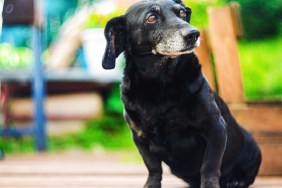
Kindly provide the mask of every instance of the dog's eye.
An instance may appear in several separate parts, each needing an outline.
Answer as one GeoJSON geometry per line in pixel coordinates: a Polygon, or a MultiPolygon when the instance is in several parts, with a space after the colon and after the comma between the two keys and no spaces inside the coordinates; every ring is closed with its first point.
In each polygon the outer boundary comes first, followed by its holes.
{"type": "Polygon", "coordinates": [[[157,16],[153,14],[147,17],[147,22],[152,23],[157,21],[157,16]]]}
{"type": "Polygon", "coordinates": [[[184,10],[180,10],[179,14],[180,18],[184,19],[185,21],[186,17],[186,14],[184,10]]]}

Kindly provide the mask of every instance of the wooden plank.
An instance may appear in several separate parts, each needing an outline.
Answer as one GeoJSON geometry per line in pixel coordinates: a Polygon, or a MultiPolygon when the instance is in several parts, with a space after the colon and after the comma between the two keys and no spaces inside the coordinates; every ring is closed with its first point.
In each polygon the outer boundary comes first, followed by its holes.
{"type": "Polygon", "coordinates": [[[269,143],[260,143],[259,141],[259,146],[261,150],[262,154],[262,163],[261,165],[259,174],[262,175],[269,175],[267,176],[274,175],[282,175],[282,163],[281,159],[282,153],[282,143],[273,143],[275,144],[269,143]]]}
{"type": "MultiPolygon", "coordinates": [[[[21,176],[9,177],[8,176],[0,177],[1,188],[6,187],[12,187],[16,186],[27,187],[78,187],[76,188],[83,187],[93,187],[102,188],[106,187],[113,188],[138,187],[142,187],[146,181],[146,176],[122,176],[116,175],[114,176],[74,176],[56,177],[58,176],[47,176],[31,177],[33,176],[25,177],[21,176]]],[[[164,178],[163,183],[163,187],[170,188],[184,187],[186,185],[181,182],[171,175],[169,178],[164,178]]]]}
{"type": "Polygon", "coordinates": [[[216,90],[216,86],[214,76],[213,68],[212,63],[210,57],[210,53],[208,45],[208,38],[205,30],[201,30],[200,32],[201,32],[200,36],[201,42],[200,47],[195,49],[195,52],[198,57],[199,61],[202,66],[202,68],[203,72],[211,87],[214,91],[216,90]]]}
{"type": "Polygon", "coordinates": [[[236,120],[245,127],[250,130],[254,133],[259,135],[260,134],[271,132],[278,133],[282,133],[282,106],[281,104],[273,105],[265,105],[261,104],[255,105],[248,105],[243,103],[241,104],[230,104],[229,107],[236,120]]]}
{"type": "Polygon", "coordinates": [[[239,104],[229,105],[231,111],[235,118],[242,126],[251,131],[257,141],[262,152],[262,164],[260,170],[260,175],[282,175],[282,162],[281,158],[282,154],[282,104],[271,105],[267,105],[259,104],[255,105],[239,104]]]}
{"type": "Polygon", "coordinates": [[[240,4],[237,2],[231,2],[229,5],[231,8],[233,20],[234,27],[236,32],[236,35],[238,38],[243,36],[243,27],[240,11],[240,4]]]}
{"type": "MultiPolygon", "coordinates": [[[[124,162],[120,162],[122,158],[130,156],[132,160],[137,155],[130,153],[117,154],[115,153],[101,153],[99,152],[94,154],[67,154],[20,156],[13,158],[6,157],[8,158],[0,163],[0,188],[6,187],[13,188],[17,187],[21,188],[28,187],[50,187],[54,188],[58,187],[80,187],[119,188],[123,188],[142,187],[146,181],[147,175],[147,171],[145,166],[141,161],[132,163],[124,162]]],[[[171,175],[167,166],[164,166],[164,170],[163,187],[168,188],[186,187],[185,183],[176,177],[171,175]]]]}
{"type": "MultiPolygon", "coordinates": [[[[75,187],[86,188],[90,187],[105,188],[133,188],[142,187],[146,180],[147,176],[147,169],[139,159],[133,163],[121,162],[122,158],[129,155],[131,159],[136,157],[136,155],[132,153],[104,153],[98,152],[93,154],[87,153],[78,153],[63,154],[42,154],[11,156],[6,156],[6,159],[0,162],[0,188],[36,188],[40,187],[45,188],[66,188],[75,187]]],[[[164,172],[162,184],[164,188],[173,188],[188,187],[185,183],[171,174],[168,167],[164,165],[164,172]]],[[[277,176],[278,177],[258,177],[251,188],[268,187],[282,188],[282,178],[277,176]]]]}
{"type": "Polygon", "coordinates": [[[208,8],[209,24],[209,33],[210,39],[215,61],[215,65],[217,77],[217,81],[219,89],[219,92],[223,99],[228,103],[235,103],[243,101],[243,91],[241,74],[239,62],[239,58],[235,30],[230,6],[226,6],[219,8],[208,8]]]}
{"type": "MultiPolygon", "coordinates": [[[[60,94],[47,96],[45,102],[45,106],[46,116],[48,120],[75,119],[88,119],[101,116],[103,112],[103,102],[102,97],[98,94],[93,92],[91,93],[84,93],[64,94],[60,94]]],[[[34,108],[32,99],[28,98],[12,98],[10,104],[11,107],[10,112],[10,116],[15,120],[31,120],[34,112],[34,108]]]]}

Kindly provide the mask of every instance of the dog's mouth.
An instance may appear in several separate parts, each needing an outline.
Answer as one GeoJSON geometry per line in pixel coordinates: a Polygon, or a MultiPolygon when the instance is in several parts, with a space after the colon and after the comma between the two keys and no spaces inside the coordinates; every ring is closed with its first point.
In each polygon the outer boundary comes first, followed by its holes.
{"type": "Polygon", "coordinates": [[[194,44],[193,46],[183,49],[176,51],[162,51],[154,49],[152,51],[153,54],[160,54],[165,56],[169,56],[171,58],[176,58],[178,56],[185,54],[189,54],[195,51],[194,50],[194,49],[200,46],[200,40],[198,37],[198,39],[194,44]]]}
{"type": "Polygon", "coordinates": [[[156,54],[158,53],[159,54],[171,57],[171,58],[175,58],[180,55],[192,53],[194,50],[194,48],[188,48],[190,49],[186,49],[178,51],[171,52],[159,51],[153,50],[153,53],[156,54]]]}

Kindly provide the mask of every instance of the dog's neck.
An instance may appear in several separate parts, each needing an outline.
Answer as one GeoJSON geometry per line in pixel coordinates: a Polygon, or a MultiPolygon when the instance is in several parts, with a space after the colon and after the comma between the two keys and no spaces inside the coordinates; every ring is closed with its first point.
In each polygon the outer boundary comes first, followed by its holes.
{"type": "Polygon", "coordinates": [[[172,58],[165,56],[157,54],[149,54],[145,56],[139,57],[141,56],[135,56],[129,53],[125,53],[126,59],[125,75],[132,81],[139,85],[140,84],[144,86],[148,86],[148,85],[158,88],[164,86],[171,85],[169,84],[174,84],[175,80],[179,80],[176,82],[191,83],[191,85],[194,81],[204,79],[201,71],[201,67],[195,54],[194,53],[182,55],[175,58],[172,58]]]}
{"type": "Polygon", "coordinates": [[[127,55],[126,60],[127,58],[126,70],[130,70],[127,72],[132,72],[131,70],[133,69],[136,77],[139,79],[146,81],[156,81],[160,79],[160,77],[164,77],[167,79],[169,79],[178,63],[178,59],[172,59],[168,57],[157,54],[156,55],[152,53],[143,56],[139,56],[127,55]]]}

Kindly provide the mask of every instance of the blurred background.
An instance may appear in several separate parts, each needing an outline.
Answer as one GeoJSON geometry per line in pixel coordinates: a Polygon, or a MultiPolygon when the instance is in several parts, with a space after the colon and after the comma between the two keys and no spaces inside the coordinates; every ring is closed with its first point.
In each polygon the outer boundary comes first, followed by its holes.
{"type": "MultiPolygon", "coordinates": [[[[42,5],[43,9],[43,33],[42,37],[43,51],[41,57],[46,77],[46,97],[44,110],[46,114],[47,122],[46,126],[48,138],[48,151],[52,152],[77,149],[86,151],[107,150],[134,150],[135,146],[132,141],[130,132],[123,119],[123,108],[120,98],[119,86],[124,62],[123,57],[119,58],[117,68],[111,71],[104,71],[101,67],[101,59],[103,54],[105,42],[103,36],[103,28],[109,19],[122,14],[136,0],[44,0],[42,5]]],[[[250,101],[282,101],[282,0],[236,0],[240,5],[241,19],[243,26],[243,36],[239,39],[238,43],[245,98],[250,101]]],[[[1,87],[0,108],[0,126],[24,126],[33,121],[33,111],[31,81],[24,75],[29,75],[33,66],[33,51],[32,42],[33,28],[25,25],[3,25],[0,46],[0,74],[12,73],[21,78],[8,84],[0,80],[1,87]]],[[[213,6],[222,6],[232,2],[229,0],[185,0],[185,4],[192,8],[193,12],[190,22],[198,28],[206,28],[208,24],[207,8],[213,6]]],[[[17,136],[11,137],[0,136],[0,148],[7,153],[23,153],[35,152],[34,141],[31,136],[17,136]]]]}

